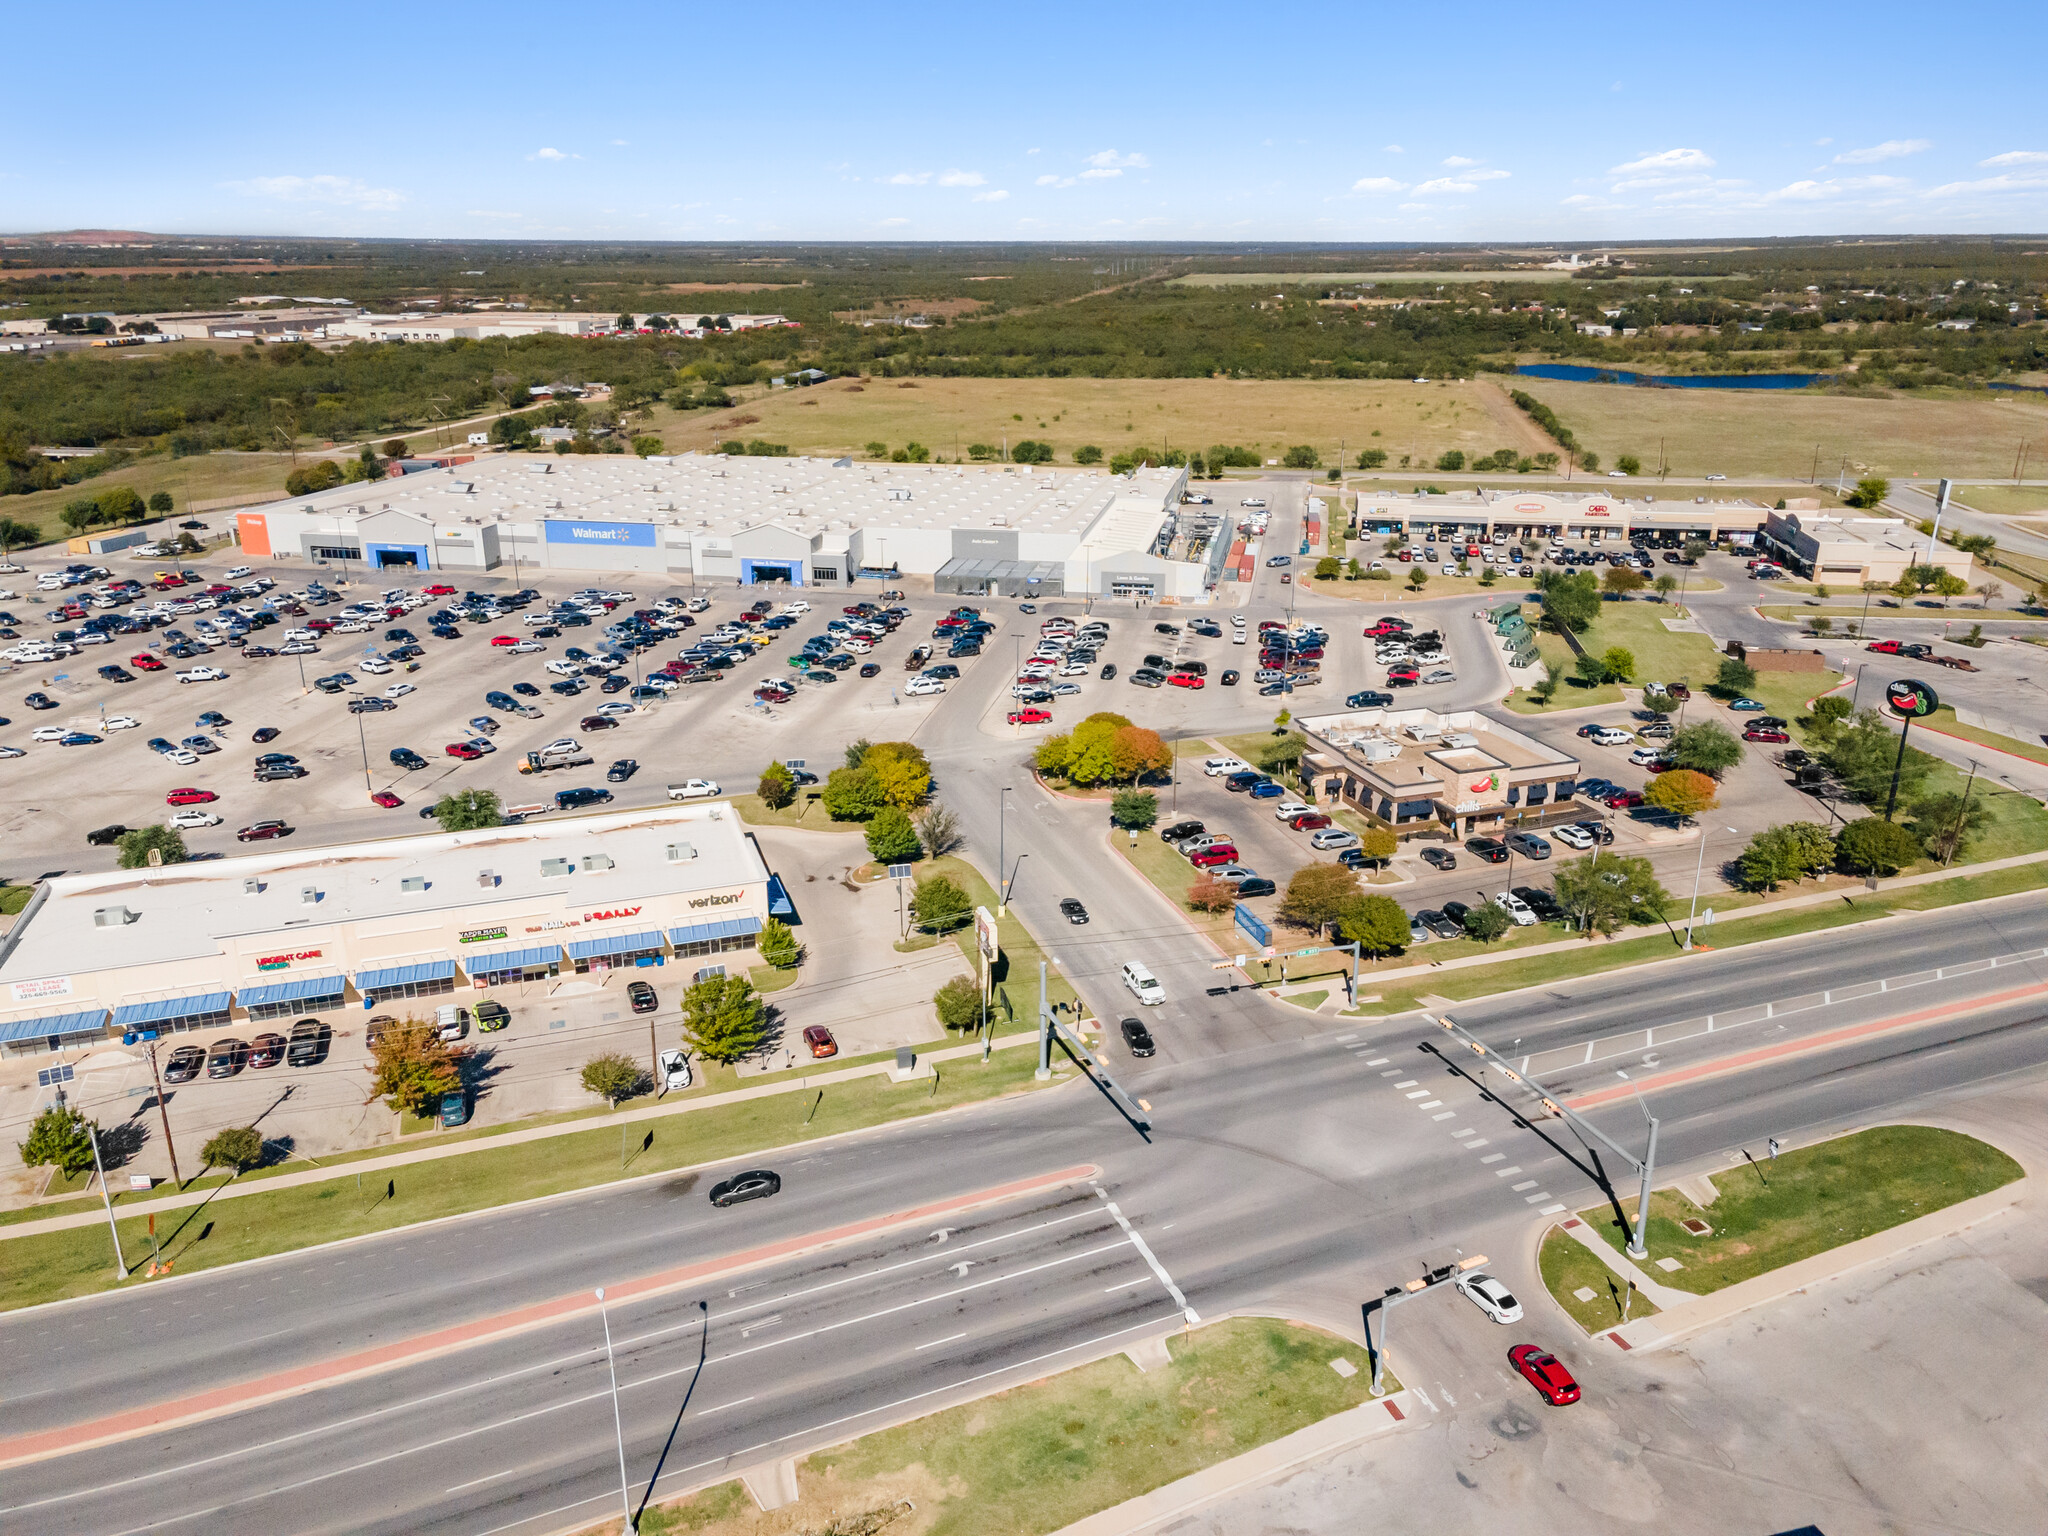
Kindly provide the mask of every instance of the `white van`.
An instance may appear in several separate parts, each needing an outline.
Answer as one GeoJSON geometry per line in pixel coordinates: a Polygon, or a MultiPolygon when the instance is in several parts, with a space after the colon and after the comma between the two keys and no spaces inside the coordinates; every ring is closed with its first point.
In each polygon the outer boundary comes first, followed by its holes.
{"type": "Polygon", "coordinates": [[[1165,997],[1163,989],[1155,977],[1142,964],[1131,962],[1124,965],[1121,971],[1122,980],[1142,1005],[1153,1006],[1163,1004],[1165,997]]]}

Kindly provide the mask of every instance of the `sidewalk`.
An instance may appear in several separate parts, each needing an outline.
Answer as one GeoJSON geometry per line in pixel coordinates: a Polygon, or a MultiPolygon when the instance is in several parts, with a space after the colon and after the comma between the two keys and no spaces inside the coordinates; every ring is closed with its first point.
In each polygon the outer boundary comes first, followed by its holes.
{"type": "MultiPolygon", "coordinates": [[[[667,1105],[656,1104],[636,1109],[353,1160],[305,1170],[119,1204],[116,1214],[124,1219],[176,1210],[205,1203],[329,1181],[345,1176],[385,1172],[399,1167],[616,1126],[628,1125],[774,1096],[809,1092],[831,1084],[890,1074],[894,1062],[887,1060],[712,1094],[667,1105]]],[[[92,1209],[0,1226],[0,1241],[101,1223],[106,1219],[104,1209],[96,1204],[92,1209]]],[[[982,1046],[973,1044],[919,1053],[919,1065],[979,1056],[982,1046]]],[[[1037,1033],[1028,1031],[995,1038],[996,1050],[1036,1045],[1037,1033]]]]}

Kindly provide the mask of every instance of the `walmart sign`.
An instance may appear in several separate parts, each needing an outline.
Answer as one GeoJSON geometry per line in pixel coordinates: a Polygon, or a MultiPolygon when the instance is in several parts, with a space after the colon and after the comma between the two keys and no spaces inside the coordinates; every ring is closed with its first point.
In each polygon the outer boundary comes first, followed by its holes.
{"type": "Polygon", "coordinates": [[[651,548],[657,546],[657,527],[650,523],[604,522],[589,522],[551,519],[544,521],[545,541],[550,544],[580,545],[587,546],[596,545],[651,548]]]}

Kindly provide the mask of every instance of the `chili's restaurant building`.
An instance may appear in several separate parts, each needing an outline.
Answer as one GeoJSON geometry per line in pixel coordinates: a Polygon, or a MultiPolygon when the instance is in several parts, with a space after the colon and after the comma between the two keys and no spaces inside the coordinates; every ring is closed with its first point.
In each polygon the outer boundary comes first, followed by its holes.
{"type": "Polygon", "coordinates": [[[1321,800],[1338,800],[1401,835],[1453,833],[1459,837],[1535,828],[1594,813],[1575,798],[1581,762],[1476,711],[1441,713],[1425,709],[1352,711],[1299,720],[1309,742],[1302,763],[1321,800]]]}
{"type": "Polygon", "coordinates": [[[688,981],[752,950],[769,915],[791,916],[788,900],[730,805],[701,802],[495,829],[426,835],[109,873],[61,876],[42,882],[0,946],[0,1053],[29,1056],[113,1038],[143,1037],[300,1017],[605,973],[616,968],[682,965],[688,981]]]}

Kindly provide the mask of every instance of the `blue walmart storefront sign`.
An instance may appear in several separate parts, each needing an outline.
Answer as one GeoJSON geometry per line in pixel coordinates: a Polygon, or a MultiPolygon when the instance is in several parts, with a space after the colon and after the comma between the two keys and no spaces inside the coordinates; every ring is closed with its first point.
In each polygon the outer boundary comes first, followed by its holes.
{"type": "Polygon", "coordinates": [[[657,528],[652,523],[622,522],[592,522],[549,519],[544,522],[546,543],[582,546],[598,545],[653,548],[657,543],[657,528]]]}

